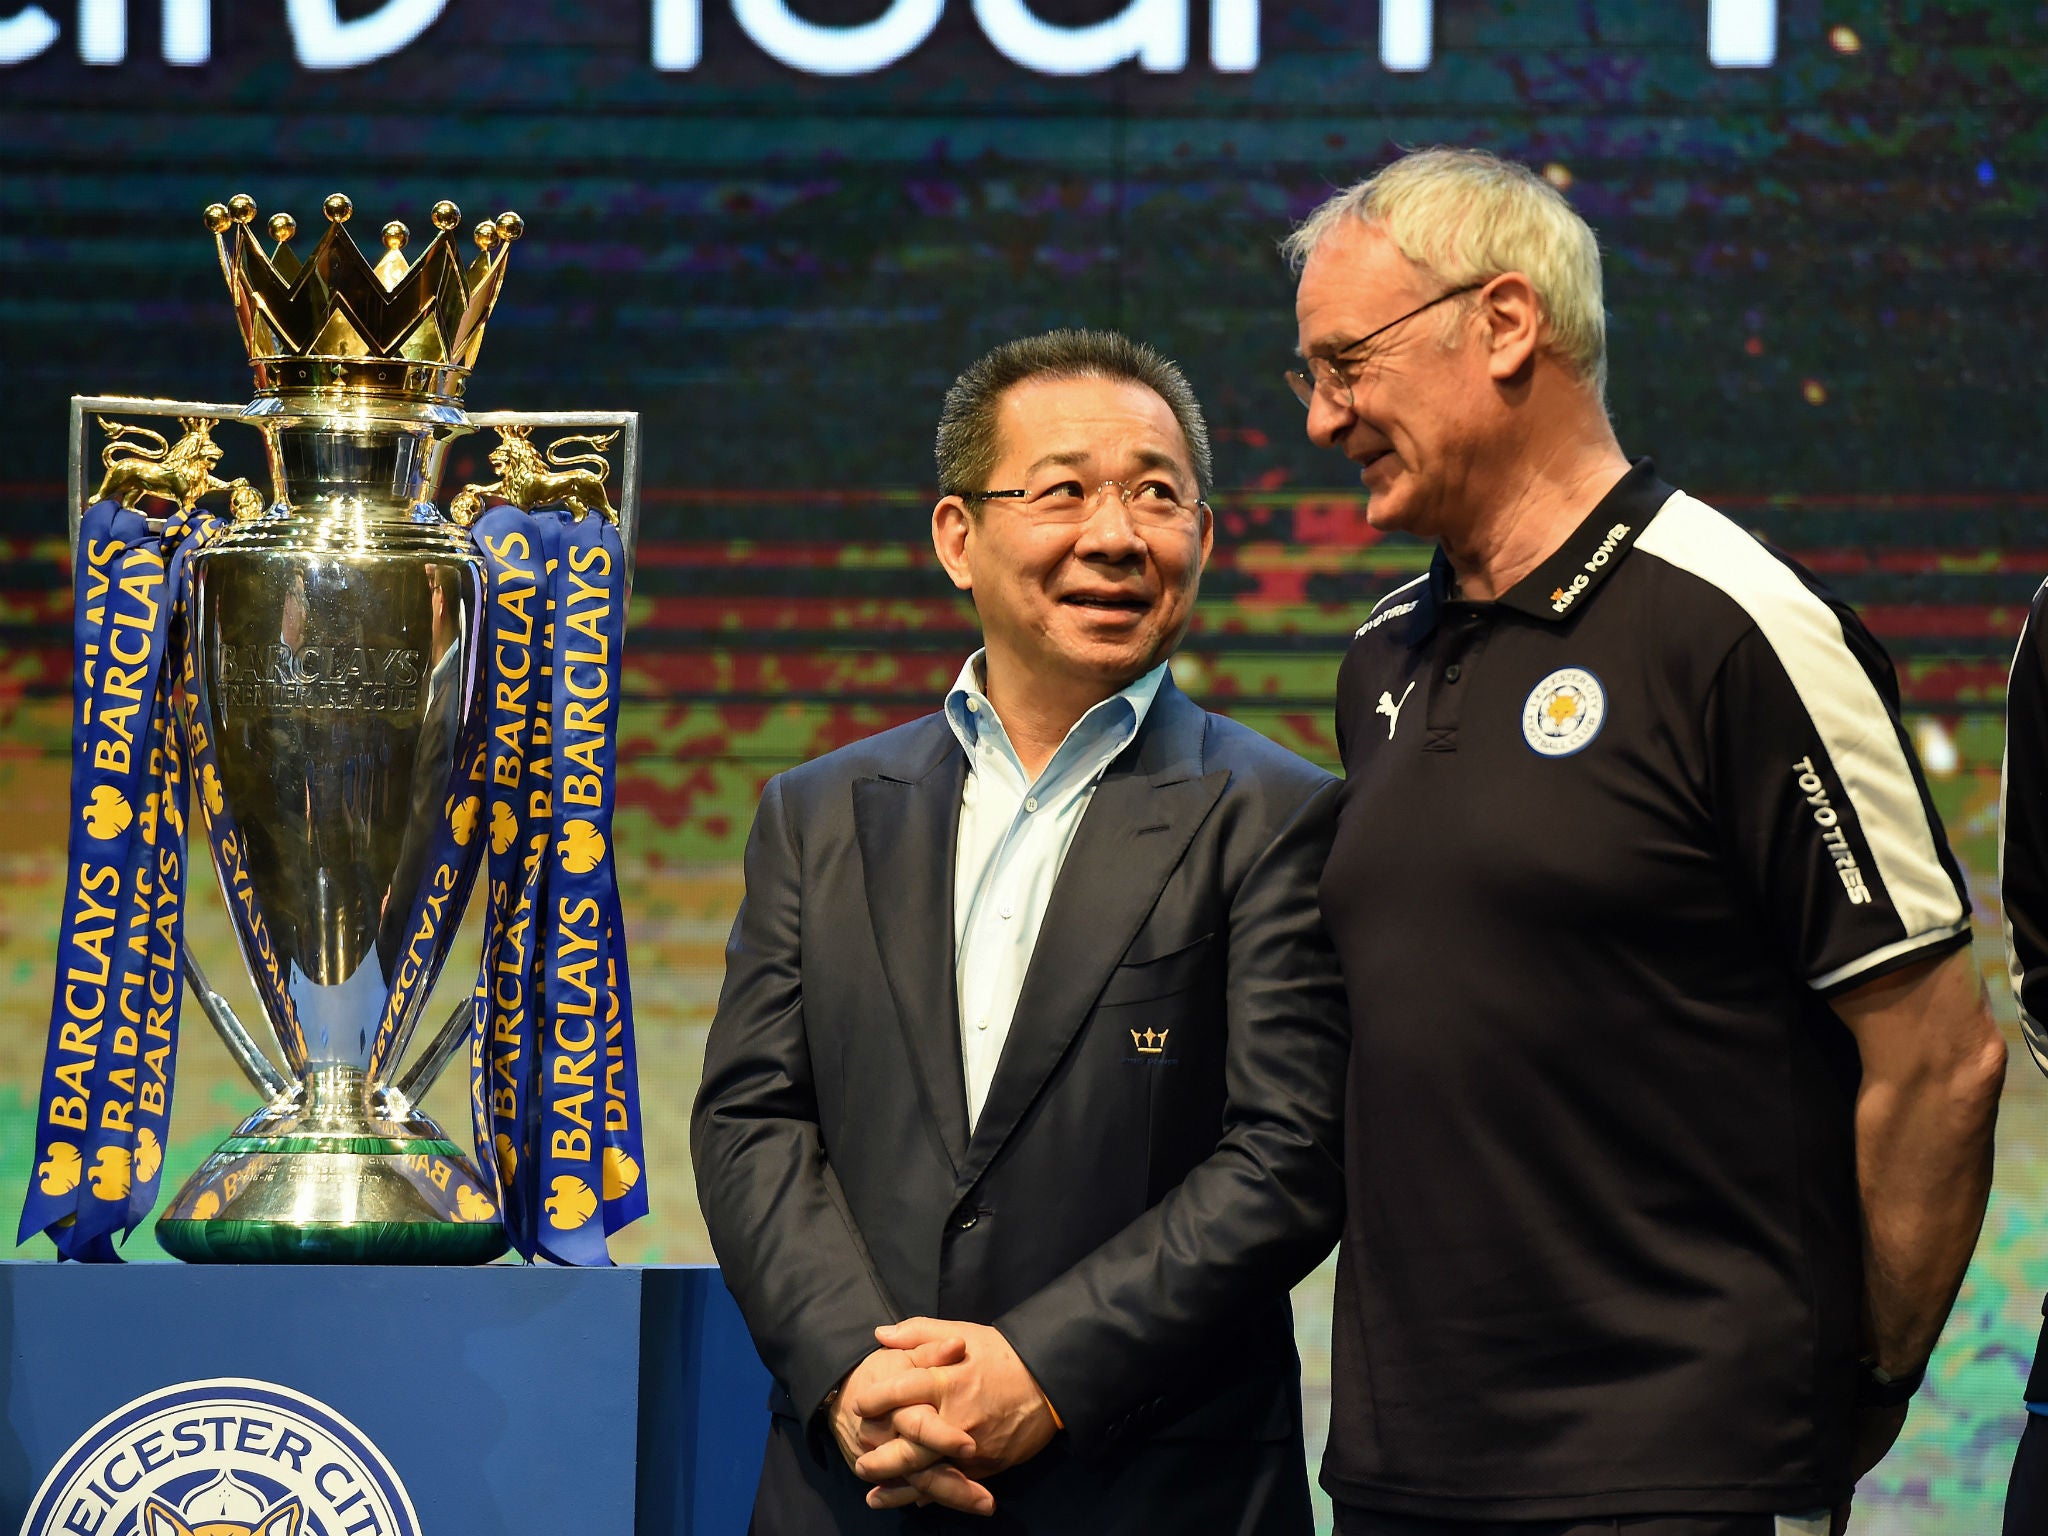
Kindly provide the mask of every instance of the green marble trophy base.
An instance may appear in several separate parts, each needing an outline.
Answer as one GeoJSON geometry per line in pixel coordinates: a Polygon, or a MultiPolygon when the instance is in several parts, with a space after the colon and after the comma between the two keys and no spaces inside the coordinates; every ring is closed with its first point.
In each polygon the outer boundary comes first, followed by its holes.
{"type": "Polygon", "coordinates": [[[303,1085],[248,1120],[203,1163],[156,1223],[157,1238],[166,1252],[189,1262],[479,1264],[498,1258],[508,1247],[507,1233],[473,1166],[432,1121],[386,1089],[367,1095],[360,1072],[330,1068],[311,1074],[303,1085]]]}
{"type": "Polygon", "coordinates": [[[364,1222],[311,1226],[294,1226],[260,1221],[165,1219],[159,1219],[155,1230],[161,1247],[176,1258],[195,1263],[257,1263],[478,1265],[502,1256],[508,1245],[503,1227],[492,1223],[462,1224],[364,1222]]]}

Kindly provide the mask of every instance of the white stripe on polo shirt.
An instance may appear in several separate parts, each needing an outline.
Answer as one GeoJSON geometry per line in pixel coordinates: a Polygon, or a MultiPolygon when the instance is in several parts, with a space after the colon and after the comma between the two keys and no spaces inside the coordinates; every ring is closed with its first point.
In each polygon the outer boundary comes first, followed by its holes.
{"type": "Polygon", "coordinates": [[[1896,956],[1966,931],[1969,918],[1933,840],[1917,784],[1891,713],[1845,639],[1835,611],[1810,591],[1793,570],[1727,517],[1681,491],[1668,499],[1634,546],[1720,589],[1747,613],[1784,668],[1856,813],[1885,892],[1903,927],[1903,938],[1810,982],[1825,991],[1896,956]]]}
{"type": "Polygon", "coordinates": [[[1380,623],[1397,615],[1412,610],[1415,604],[1412,599],[1403,605],[1396,602],[1405,594],[1427,582],[1429,576],[1427,571],[1390,592],[1373,605],[1366,620],[1354,632],[1354,639],[1361,638],[1380,623]]]}

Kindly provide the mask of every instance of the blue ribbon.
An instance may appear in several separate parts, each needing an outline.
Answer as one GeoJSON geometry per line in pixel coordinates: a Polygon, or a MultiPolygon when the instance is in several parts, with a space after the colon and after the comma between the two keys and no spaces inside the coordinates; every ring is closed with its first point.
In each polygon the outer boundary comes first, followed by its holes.
{"type": "MultiPolygon", "coordinates": [[[[77,1255],[79,1248],[126,1226],[136,1156],[147,1155],[137,1144],[134,1110],[142,1046],[155,888],[161,791],[149,784],[160,772],[165,732],[162,713],[154,708],[158,691],[152,686],[150,723],[136,750],[137,759],[149,758],[157,772],[137,776],[135,787],[140,804],[123,879],[107,1019],[89,1081],[90,1126],[80,1153],[86,1175],[79,1192],[75,1222],[60,1245],[77,1255]]],[[[160,1159],[161,1147],[150,1148],[160,1159]]]]}
{"type": "Polygon", "coordinates": [[[606,1237],[648,1210],[625,936],[611,849],[625,600],[623,546],[607,520],[499,507],[481,517],[475,530],[488,567],[485,692],[492,806],[485,953],[474,996],[470,1094],[479,1158],[494,1168],[512,1242],[523,1255],[578,1265],[607,1264],[606,1237]]]}
{"type": "MultiPolygon", "coordinates": [[[[127,770],[111,778],[135,816],[125,836],[128,844],[107,1021],[89,1082],[92,1123],[81,1152],[85,1176],[66,1247],[77,1257],[94,1241],[126,1227],[137,1161],[159,1170],[163,1147],[153,1137],[140,1142],[134,1117],[142,1055],[159,855],[170,670],[165,664],[174,603],[167,565],[157,540],[145,540],[122,559],[102,640],[104,652],[94,706],[94,756],[118,760],[127,770]]],[[[116,805],[104,797],[87,808],[116,805]]],[[[120,838],[109,840],[109,857],[120,838]]]]}
{"type": "Polygon", "coordinates": [[[545,789],[528,770],[538,723],[548,707],[552,668],[541,647],[549,621],[548,559],[541,525],[512,507],[497,507],[478,520],[473,531],[486,564],[484,705],[489,755],[490,804],[485,942],[475,994],[471,1058],[472,1119],[479,1165],[495,1178],[512,1243],[530,1260],[535,1213],[533,1165],[523,1154],[530,1144],[534,1047],[534,929],[548,839],[548,807],[545,789]]]}
{"type": "MultiPolygon", "coordinates": [[[[544,1220],[537,1229],[539,1251],[562,1264],[608,1264],[601,1207],[606,1195],[638,1183],[641,1165],[607,1146],[606,1099],[612,939],[621,930],[610,838],[615,793],[620,637],[623,620],[623,561],[616,532],[605,519],[593,517],[565,523],[564,557],[554,580],[553,839],[548,877],[545,986],[540,1024],[542,1081],[537,1150],[544,1220]]],[[[621,1024],[629,1017],[630,1000],[622,1000],[621,1024]]]]}
{"type": "Polygon", "coordinates": [[[181,684],[191,677],[189,558],[224,526],[221,520],[203,512],[191,517],[181,513],[170,520],[165,532],[165,544],[174,548],[167,580],[173,599],[165,661],[160,685],[161,755],[157,801],[161,829],[156,841],[155,901],[151,916],[138,1082],[133,1109],[135,1129],[131,1192],[123,1231],[130,1232],[155,1208],[168,1143],[181,1003],[184,902],[188,866],[189,778],[186,772],[185,733],[177,708],[181,684]]]}
{"type": "Polygon", "coordinates": [[[176,1051],[149,1034],[153,952],[168,946],[174,967],[176,937],[156,930],[164,869],[183,868],[183,815],[170,784],[172,669],[166,667],[181,562],[171,571],[164,555],[184,545],[189,528],[182,521],[164,541],[151,536],[142,517],[107,501],[88,509],[82,521],[75,577],[73,762],[66,876],[48,1042],[37,1120],[35,1163],[17,1239],[46,1230],[66,1258],[116,1259],[111,1233],[133,1229],[135,1171],[140,1166],[153,1193],[164,1150],[153,1112],[166,1111],[176,1051]],[[137,1120],[146,1078],[151,1119],[137,1120]]]}
{"type": "MultiPolygon", "coordinates": [[[[605,1229],[608,1235],[647,1214],[650,1208],[644,1161],[644,1146],[638,1094],[637,1050],[633,1025],[631,982],[623,927],[612,927],[607,944],[612,965],[607,996],[605,1135],[606,1148],[605,1229]]],[[[613,919],[619,911],[615,867],[609,867],[613,919]]]]}
{"type": "Polygon", "coordinates": [[[16,1241],[43,1229],[60,1238],[75,1214],[84,1165],[80,1149],[90,1126],[88,1080],[104,1024],[117,893],[108,891],[107,867],[87,857],[97,846],[76,811],[88,801],[92,708],[101,668],[102,638],[112,591],[111,571],[128,547],[147,535],[144,520],[109,501],[88,508],[81,521],[75,560],[73,715],[70,791],[71,816],[49,1034],[36,1125],[35,1160],[16,1241]]]}

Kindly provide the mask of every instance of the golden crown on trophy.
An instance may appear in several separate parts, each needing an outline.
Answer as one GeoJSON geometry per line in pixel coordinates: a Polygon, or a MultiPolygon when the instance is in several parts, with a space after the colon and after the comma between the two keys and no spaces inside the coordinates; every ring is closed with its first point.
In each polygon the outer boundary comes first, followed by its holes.
{"type": "Polygon", "coordinates": [[[403,255],[410,231],[398,220],[382,227],[383,254],[373,265],[343,227],[354,212],[350,198],[335,192],[322,203],[328,228],[303,262],[290,247],[298,226],[291,214],[275,213],[267,222],[274,249],[266,255],[251,228],[259,214],[255,200],[244,193],[205,209],[260,394],[363,394],[453,403],[462,396],[502,282],[511,244],[523,234],[523,221],[512,211],[478,224],[472,234],[479,253],[465,265],[457,246],[462,214],[453,201],[436,202],[430,215],[437,232],[416,261],[403,255]]]}

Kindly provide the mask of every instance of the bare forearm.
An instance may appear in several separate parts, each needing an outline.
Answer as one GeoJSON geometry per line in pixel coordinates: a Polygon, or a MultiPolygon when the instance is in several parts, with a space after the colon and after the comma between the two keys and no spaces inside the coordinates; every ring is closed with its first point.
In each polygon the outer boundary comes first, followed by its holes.
{"type": "Polygon", "coordinates": [[[1883,1369],[1898,1375],[1921,1365],[1932,1350],[1967,1268],[1984,1216],[1992,1171],[1994,1123],[2004,1058],[2002,1043],[1979,1002],[1970,1011],[1981,1017],[1970,1044],[1950,1060],[1892,1075],[1867,1070],[1856,1113],[1857,1162],[1863,1214],[1867,1345],[1883,1369]]]}

